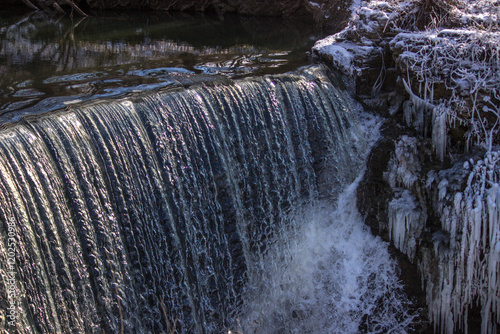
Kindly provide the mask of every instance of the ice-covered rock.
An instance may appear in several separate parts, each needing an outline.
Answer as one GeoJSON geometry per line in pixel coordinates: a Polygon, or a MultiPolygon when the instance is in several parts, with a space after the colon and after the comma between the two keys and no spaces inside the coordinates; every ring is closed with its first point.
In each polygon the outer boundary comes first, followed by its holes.
{"type": "Polygon", "coordinates": [[[395,245],[398,249],[407,255],[412,263],[415,257],[418,242],[427,217],[425,213],[419,205],[418,200],[413,196],[409,190],[397,191],[395,199],[389,202],[388,208],[389,214],[389,234],[395,245]]]}
{"type": "Polygon", "coordinates": [[[500,325],[500,194],[498,158],[500,153],[494,152],[500,136],[500,47],[499,2],[482,0],[466,1],[394,1],[360,2],[348,26],[341,32],[316,43],[314,53],[332,64],[350,78],[357,98],[366,103],[367,93],[374,97],[383,93],[404,96],[405,101],[391,109],[386,135],[373,159],[374,165],[367,175],[378,178],[366,182],[360,195],[366,198],[366,214],[374,231],[387,238],[416,264],[421,275],[430,319],[436,333],[470,332],[469,321],[481,322],[480,333],[496,333],[500,325]],[[460,158],[464,151],[477,155],[471,161],[460,158]],[[374,197],[385,196],[385,201],[365,197],[374,197]],[[412,134],[405,137],[402,129],[412,134]]]}
{"type": "Polygon", "coordinates": [[[410,189],[417,180],[421,167],[418,155],[418,146],[416,138],[403,135],[396,144],[394,153],[388,164],[388,169],[384,176],[392,188],[404,187],[405,188],[410,189]]]}
{"type": "Polygon", "coordinates": [[[483,159],[476,162],[471,170],[466,170],[469,174],[466,189],[462,192],[456,192],[447,196],[443,193],[448,181],[444,178],[439,185],[439,195],[442,209],[440,218],[442,231],[440,235],[447,237],[441,238],[437,233],[433,240],[435,244],[434,253],[423,257],[419,265],[426,287],[430,318],[443,333],[453,333],[459,329],[467,332],[469,309],[477,305],[482,315],[481,333],[495,333],[500,321],[500,259],[497,247],[500,241],[500,186],[499,182],[500,170],[498,163],[498,153],[488,153],[483,159]]]}
{"type": "Polygon", "coordinates": [[[439,29],[422,32],[398,33],[389,44],[395,61],[401,73],[407,73],[402,81],[412,103],[405,110],[405,115],[411,125],[420,130],[424,128],[426,122],[431,124],[433,146],[439,158],[443,160],[446,154],[447,144],[447,131],[459,125],[467,129],[466,136],[461,139],[469,147],[474,144],[480,145],[491,151],[495,136],[498,134],[500,126],[499,122],[500,110],[498,103],[500,96],[500,31],[483,31],[463,29],[439,29]]]}
{"type": "Polygon", "coordinates": [[[368,68],[370,63],[374,62],[380,56],[382,52],[381,48],[376,47],[367,42],[367,44],[361,44],[345,40],[342,36],[342,32],[318,41],[313,48],[313,52],[317,55],[326,60],[346,75],[351,76],[362,76],[364,71],[368,68]]]}
{"type": "Polygon", "coordinates": [[[317,41],[313,48],[313,53],[333,66],[347,76],[354,91],[358,94],[378,93],[386,76],[385,60],[384,56],[386,47],[389,40],[385,34],[391,29],[387,29],[397,10],[395,3],[387,1],[373,1],[368,3],[353,1],[352,9],[353,13],[350,21],[346,28],[338,33],[317,41]]]}
{"type": "Polygon", "coordinates": [[[394,197],[387,202],[389,237],[396,247],[418,266],[425,292],[429,315],[436,332],[450,334],[459,331],[468,332],[470,310],[476,308],[481,315],[481,333],[495,333],[500,323],[500,151],[486,152],[482,158],[458,162],[451,168],[438,172],[431,170],[424,179],[419,168],[409,168],[420,164],[414,157],[417,153],[416,139],[403,136],[396,146],[395,152],[388,165],[388,172],[384,175],[393,189],[394,197]],[[432,210],[433,219],[429,221],[428,210],[432,210]]]}

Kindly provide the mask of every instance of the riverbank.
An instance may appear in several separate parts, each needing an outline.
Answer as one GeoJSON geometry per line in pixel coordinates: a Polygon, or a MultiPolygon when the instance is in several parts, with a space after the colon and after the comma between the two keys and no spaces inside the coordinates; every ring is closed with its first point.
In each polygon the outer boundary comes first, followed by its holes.
{"type": "Polygon", "coordinates": [[[214,13],[223,21],[226,14],[231,13],[247,16],[280,17],[293,19],[310,20],[312,24],[330,31],[337,31],[343,28],[349,19],[351,0],[317,0],[313,1],[291,0],[271,0],[267,1],[257,0],[206,0],[202,1],[188,0],[71,0],[50,0],[46,1],[36,0],[6,0],[0,5],[0,9],[19,7],[29,10],[35,10],[39,9],[55,15],[68,14],[78,16],[99,16],[102,11],[112,11],[175,12],[191,12],[214,13]]]}
{"type": "Polygon", "coordinates": [[[417,1],[375,1],[359,4],[345,30],[317,42],[313,49],[315,55],[341,72],[353,95],[368,109],[387,118],[382,130],[383,137],[373,151],[365,178],[358,191],[359,203],[365,203],[360,209],[366,216],[372,231],[391,243],[398,251],[406,283],[416,297],[416,303],[425,306],[430,323],[427,330],[435,329],[443,333],[470,332],[493,333],[498,329],[500,313],[499,260],[500,256],[499,191],[500,170],[498,164],[500,97],[500,36],[498,20],[500,8],[498,2],[483,1],[450,3],[436,0],[424,3],[417,1]]]}

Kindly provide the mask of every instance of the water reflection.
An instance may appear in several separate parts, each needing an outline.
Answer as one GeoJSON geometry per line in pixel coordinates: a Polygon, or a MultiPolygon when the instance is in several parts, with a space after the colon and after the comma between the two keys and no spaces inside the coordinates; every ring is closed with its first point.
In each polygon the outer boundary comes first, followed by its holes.
{"type": "Polygon", "coordinates": [[[97,97],[119,95],[131,91],[189,84],[194,78],[193,74],[221,74],[230,77],[290,71],[307,62],[306,52],[317,37],[311,24],[296,22],[290,25],[279,19],[226,16],[224,20],[210,16],[180,14],[176,15],[158,14],[151,15],[119,14],[108,14],[103,17],[92,17],[73,20],[66,18],[52,18],[39,12],[20,17],[6,12],[0,12],[0,115],[21,110],[30,112],[43,111],[58,108],[72,101],[97,97]]]}

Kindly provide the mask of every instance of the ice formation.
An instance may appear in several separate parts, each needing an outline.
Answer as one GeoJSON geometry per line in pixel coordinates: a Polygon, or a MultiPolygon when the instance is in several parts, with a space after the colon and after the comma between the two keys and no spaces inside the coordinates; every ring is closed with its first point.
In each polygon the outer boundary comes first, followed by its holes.
{"type": "MultiPolygon", "coordinates": [[[[499,107],[495,101],[499,101],[500,81],[499,34],[495,32],[481,32],[462,29],[441,29],[441,30],[413,33],[400,33],[389,44],[395,53],[401,67],[412,73],[413,82],[403,78],[403,84],[410,97],[405,106],[405,117],[407,124],[426,134],[426,124],[430,123],[432,145],[437,157],[445,160],[448,141],[448,131],[458,123],[469,129],[466,135],[469,144],[479,144],[488,152],[484,159],[463,165],[470,170],[465,190],[449,189],[448,179],[438,177],[436,211],[440,216],[441,230],[433,234],[434,247],[421,249],[419,266],[425,288],[430,318],[436,329],[444,333],[453,333],[458,329],[468,333],[469,310],[477,306],[481,311],[481,333],[495,333],[500,319],[500,267],[499,260],[500,248],[499,203],[500,205],[498,152],[492,152],[499,125],[499,107]],[[433,95],[437,86],[450,92],[450,98],[436,100],[433,95]]],[[[410,213],[413,204],[410,195],[404,193],[389,203],[389,224],[394,245],[411,258],[414,254],[410,241],[415,232],[410,213]],[[395,228],[396,221],[400,229],[395,228]]],[[[410,173],[398,173],[400,180],[416,178],[410,173]]],[[[411,181],[404,188],[411,189],[411,181]]],[[[428,175],[436,180],[435,173],[428,175]]],[[[390,162],[389,171],[394,169],[390,162]]]]}
{"type": "MultiPolygon", "coordinates": [[[[417,1],[371,1],[367,3],[361,3],[347,27],[342,31],[317,42],[312,51],[323,58],[328,60],[351,80],[351,84],[355,87],[357,79],[373,70],[373,66],[384,64],[384,50],[389,47],[401,73],[408,73],[402,82],[410,96],[410,102],[405,104],[405,119],[426,136],[432,136],[432,144],[438,158],[444,160],[448,146],[448,131],[456,125],[457,121],[468,128],[468,143],[487,146],[491,151],[491,142],[500,129],[499,121],[500,111],[494,102],[500,100],[500,33],[498,27],[498,9],[485,1],[475,1],[471,3],[459,3],[449,8],[450,14],[447,20],[463,25],[460,29],[440,29],[435,22],[433,30],[421,31],[411,31],[420,10],[421,3],[417,1]],[[434,90],[453,92],[451,96],[434,98],[434,90]]],[[[374,83],[373,92],[377,92],[384,79],[385,69],[382,65],[380,72],[381,77],[374,83]]]]}
{"type": "MultiPolygon", "coordinates": [[[[410,81],[402,80],[413,104],[407,104],[405,116],[409,125],[421,130],[426,118],[431,116],[432,145],[439,159],[444,160],[448,144],[447,131],[458,123],[468,128],[467,141],[470,146],[473,142],[484,147],[487,152],[484,159],[465,163],[464,168],[470,169],[465,190],[448,189],[449,183],[446,178],[440,179],[437,188],[438,203],[435,203],[435,212],[440,213],[441,229],[433,235],[434,246],[431,250],[423,249],[419,265],[425,287],[430,318],[436,328],[445,333],[453,333],[458,329],[468,333],[469,310],[477,305],[481,311],[481,333],[495,333],[500,319],[500,208],[498,152],[493,152],[494,139],[498,132],[500,111],[498,104],[500,93],[500,34],[494,29],[483,31],[464,29],[438,29],[434,31],[400,33],[389,44],[396,55],[400,66],[413,75],[413,87],[418,86],[418,92],[413,94],[410,81]],[[434,89],[439,86],[451,92],[449,99],[434,100],[434,89]]],[[[405,216],[405,220],[398,223],[406,227],[404,232],[391,234],[396,246],[411,257],[411,250],[405,242],[412,233],[407,218],[412,202],[395,199],[389,205],[389,209],[401,208],[400,216],[405,216]],[[409,205],[395,206],[400,201],[409,205]]],[[[495,13],[480,15],[469,9],[455,14],[472,24],[487,23],[498,19],[495,13]]],[[[390,225],[395,224],[390,215],[390,225]]],[[[398,213],[389,211],[393,217],[398,213]]],[[[428,176],[436,179],[435,173],[428,176]]]]}
{"type": "Polygon", "coordinates": [[[443,161],[445,157],[447,144],[447,113],[448,109],[443,105],[439,105],[433,109],[432,120],[432,144],[438,158],[443,161]]]}
{"type": "Polygon", "coordinates": [[[414,260],[416,253],[417,240],[418,240],[425,224],[426,218],[425,212],[420,208],[418,202],[409,190],[401,190],[389,204],[388,210],[389,222],[389,234],[394,243],[394,245],[409,257],[410,261],[414,260]]]}
{"type": "Polygon", "coordinates": [[[476,305],[480,307],[482,318],[481,333],[496,333],[496,327],[500,320],[500,189],[499,183],[500,171],[499,161],[500,152],[489,152],[482,161],[464,163],[464,168],[469,169],[467,185],[463,192],[446,192],[447,180],[443,179],[438,185],[440,201],[438,205],[442,206],[441,226],[442,231],[435,233],[433,240],[435,244],[433,256],[425,253],[419,267],[426,285],[430,317],[434,324],[445,333],[453,333],[458,329],[468,332],[468,311],[476,305]],[[437,276],[433,271],[438,270],[437,276]]]}
{"type": "Polygon", "coordinates": [[[433,246],[429,248],[418,246],[422,231],[426,228],[427,218],[427,210],[420,197],[422,192],[417,181],[421,171],[416,138],[403,136],[397,141],[394,153],[389,162],[385,177],[396,195],[388,204],[388,225],[389,235],[395,246],[413,262],[417,262],[426,293],[426,299],[429,309],[429,317],[438,332],[451,334],[460,329],[467,334],[470,309],[479,307],[482,318],[481,333],[495,333],[500,319],[500,151],[488,152],[483,159],[467,161],[461,165],[439,173],[433,171],[427,172],[427,193],[435,191],[434,212],[439,215],[440,229],[432,235],[433,246]],[[465,189],[461,190],[463,182],[465,189]]]}
{"type": "Polygon", "coordinates": [[[421,165],[417,153],[417,140],[416,138],[403,135],[396,144],[393,157],[390,160],[388,166],[388,172],[386,172],[384,176],[391,186],[393,188],[402,187],[410,189],[417,180],[421,165]]]}
{"type": "Polygon", "coordinates": [[[417,241],[425,224],[427,217],[426,210],[420,206],[419,202],[408,189],[412,189],[415,183],[418,179],[421,164],[418,157],[417,142],[416,138],[404,135],[396,142],[394,153],[388,164],[388,171],[384,174],[385,178],[394,190],[395,194],[395,198],[390,201],[388,205],[388,223],[389,235],[395,246],[404,253],[408,255],[409,259],[413,262],[416,253],[417,241]]]}
{"type": "MultiPolygon", "coordinates": [[[[473,1],[393,1],[361,2],[346,30],[316,43],[314,51],[323,58],[328,59],[355,83],[368,83],[355,78],[370,73],[370,65],[384,63],[384,50],[390,50],[389,55],[396,61],[395,71],[410,98],[403,105],[403,118],[407,125],[420,132],[422,143],[408,136],[401,136],[396,142],[395,148],[384,177],[392,188],[395,196],[387,202],[388,228],[391,242],[417,264],[422,275],[430,317],[437,332],[452,333],[460,329],[467,334],[471,309],[478,308],[481,313],[481,333],[495,333],[500,323],[500,231],[499,152],[494,152],[500,131],[500,34],[498,1],[477,0],[473,1]],[[428,169],[426,179],[422,180],[422,169],[435,166],[420,167],[419,152],[425,157],[425,143],[430,143],[437,159],[454,163],[458,140],[468,149],[478,145],[487,152],[484,158],[439,172],[428,169]],[[429,4],[442,7],[447,15],[442,17],[436,14],[427,21],[426,31],[417,26],[429,4]],[[418,244],[423,232],[435,231],[426,245],[418,244]],[[434,206],[432,219],[428,219],[430,206],[434,206]],[[463,130],[467,132],[462,140],[457,136],[463,130]]],[[[365,89],[362,93],[356,92],[358,98],[364,99],[365,89]]]]}
{"type": "Polygon", "coordinates": [[[412,105],[405,109],[405,116],[408,122],[413,124],[418,129],[422,129],[424,120],[431,115],[432,143],[438,157],[443,160],[446,154],[447,138],[447,129],[455,126],[457,121],[468,128],[467,138],[470,145],[473,141],[491,151],[493,143],[493,139],[499,130],[500,107],[493,101],[498,101],[500,97],[500,33],[493,31],[475,31],[467,29],[441,29],[435,31],[400,33],[390,41],[390,47],[395,54],[400,67],[406,72],[412,73],[413,85],[418,85],[418,92],[413,94],[411,81],[403,79],[403,83],[410,96],[412,105]],[[450,92],[450,97],[446,99],[434,100],[434,91],[437,86],[450,92]]]}

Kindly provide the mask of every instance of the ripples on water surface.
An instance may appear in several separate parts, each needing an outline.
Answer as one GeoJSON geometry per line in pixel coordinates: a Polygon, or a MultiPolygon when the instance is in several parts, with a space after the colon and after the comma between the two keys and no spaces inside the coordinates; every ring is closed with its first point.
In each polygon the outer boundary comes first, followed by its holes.
{"type": "Polygon", "coordinates": [[[56,109],[74,101],[122,95],[128,92],[188,85],[197,80],[204,80],[216,74],[232,77],[238,77],[290,71],[308,62],[307,51],[317,37],[309,24],[296,22],[290,24],[278,19],[229,16],[222,18],[205,15],[178,14],[174,15],[151,13],[141,15],[108,13],[101,17],[75,18],[51,18],[41,13],[21,15],[0,11],[0,113],[4,121],[16,117],[11,112],[20,110],[31,113],[56,109]]]}

